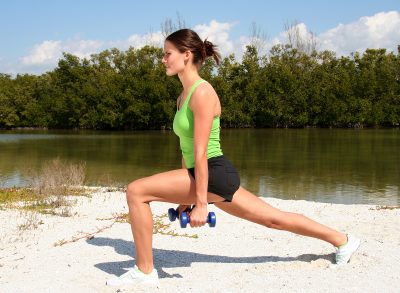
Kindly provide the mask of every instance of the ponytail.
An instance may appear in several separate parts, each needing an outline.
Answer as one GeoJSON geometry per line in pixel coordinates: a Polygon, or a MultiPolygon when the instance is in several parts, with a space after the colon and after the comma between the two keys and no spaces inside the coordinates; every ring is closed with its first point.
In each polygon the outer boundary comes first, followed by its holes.
{"type": "Polygon", "coordinates": [[[182,53],[186,51],[191,51],[193,54],[193,64],[203,64],[207,58],[212,57],[219,66],[220,62],[220,55],[217,50],[217,46],[212,43],[206,39],[204,42],[202,41],[197,33],[192,30],[188,29],[181,29],[169,35],[166,39],[174,44],[177,49],[182,53]]]}
{"type": "Polygon", "coordinates": [[[203,43],[205,45],[203,46],[204,50],[204,55],[203,62],[207,59],[205,58],[212,57],[215,61],[218,66],[220,63],[220,55],[216,48],[218,47],[206,39],[205,40],[203,43]]]}

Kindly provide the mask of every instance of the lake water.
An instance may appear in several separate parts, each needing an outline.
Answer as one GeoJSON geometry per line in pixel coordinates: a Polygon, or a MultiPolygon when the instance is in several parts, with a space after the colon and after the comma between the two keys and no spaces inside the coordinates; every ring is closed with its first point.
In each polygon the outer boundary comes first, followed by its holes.
{"type": "MultiPolygon", "coordinates": [[[[398,205],[400,201],[400,129],[365,129],[361,130],[347,129],[244,129],[234,130],[222,129],[221,134],[221,142],[224,154],[232,161],[240,173],[242,185],[259,196],[274,197],[285,199],[301,199],[333,203],[398,205]]],[[[86,180],[88,185],[104,185],[115,184],[124,185],[137,178],[180,167],[181,158],[178,139],[173,132],[165,131],[125,132],[19,131],[0,131],[0,187],[23,186],[27,184],[29,175],[39,170],[45,161],[57,158],[73,163],[86,162],[86,180]]]]}

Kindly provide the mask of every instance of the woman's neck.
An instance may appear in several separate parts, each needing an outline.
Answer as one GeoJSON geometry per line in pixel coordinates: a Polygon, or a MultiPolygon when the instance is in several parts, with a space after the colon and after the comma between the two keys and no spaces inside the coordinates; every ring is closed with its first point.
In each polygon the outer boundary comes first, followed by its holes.
{"type": "Polygon", "coordinates": [[[198,73],[198,71],[193,69],[189,70],[189,68],[185,68],[185,70],[178,74],[178,76],[181,82],[185,92],[188,92],[195,82],[201,78],[198,73]]]}

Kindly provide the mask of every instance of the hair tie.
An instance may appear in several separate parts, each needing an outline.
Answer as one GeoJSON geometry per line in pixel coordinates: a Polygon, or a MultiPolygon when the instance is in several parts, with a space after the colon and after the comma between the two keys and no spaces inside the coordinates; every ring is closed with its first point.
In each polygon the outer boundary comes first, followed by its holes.
{"type": "Polygon", "coordinates": [[[205,56],[207,57],[209,56],[213,56],[214,54],[214,46],[211,42],[206,39],[204,42],[204,46],[205,56]]]}

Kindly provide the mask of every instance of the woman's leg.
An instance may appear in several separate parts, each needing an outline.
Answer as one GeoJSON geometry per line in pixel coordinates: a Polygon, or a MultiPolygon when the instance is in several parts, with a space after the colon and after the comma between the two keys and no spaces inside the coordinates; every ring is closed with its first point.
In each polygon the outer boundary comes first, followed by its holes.
{"type": "Polygon", "coordinates": [[[240,187],[234,196],[232,202],[221,202],[214,204],[219,208],[230,214],[265,226],[271,228],[289,231],[298,234],[316,238],[323,240],[332,244],[335,246],[339,246],[347,242],[347,237],[346,235],[314,221],[304,216],[299,214],[281,211],[271,206],[244,188],[240,187]]]}
{"type": "MultiPolygon", "coordinates": [[[[139,179],[134,181],[128,185],[126,196],[129,209],[129,215],[131,223],[131,227],[136,249],[136,264],[141,271],[145,273],[151,272],[153,268],[152,239],[153,227],[153,222],[152,215],[149,203],[153,201],[158,201],[190,205],[196,203],[195,186],[195,182],[186,169],[178,169],[139,179]]],[[[218,202],[223,201],[223,198],[208,192],[208,202],[218,202]]]]}

